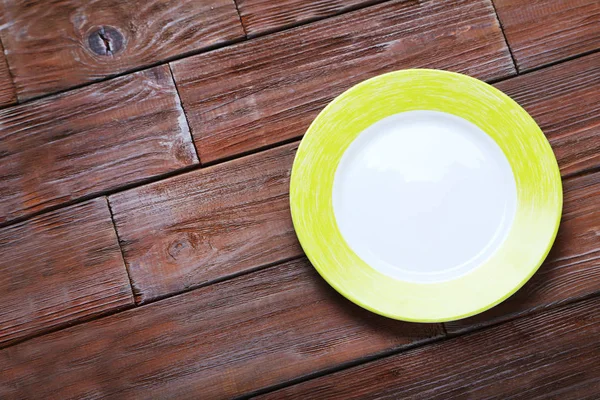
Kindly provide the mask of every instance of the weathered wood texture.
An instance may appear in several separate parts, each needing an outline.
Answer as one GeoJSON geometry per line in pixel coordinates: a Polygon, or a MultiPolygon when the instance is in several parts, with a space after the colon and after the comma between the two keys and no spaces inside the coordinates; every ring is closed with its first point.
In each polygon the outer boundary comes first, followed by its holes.
{"type": "Polygon", "coordinates": [[[110,397],[143,399],[170,398],[216,399],[229,398],[293,379],[308,373],[333,367],[345,362],[420,341],[441,333],[439,325],[425,325],[404,323],[377,316],[349,303],[326,284],[306,260],[299,260],[187,293],[31,340],[0,351],[0,397],[6,399],[35,397],[49,399],[110,397]]]}
{"type": "Polygon", "coordinates": [[[152,64],[193,51],[224,43],[245,36],[233,0],[135,0],[131,1],[109,0],[53,0],[36,2],[19,0],[15,1],[3,1],[2,23],[0,33],[14,79],[19,99],[25,99],[65,89],[129,70],[152,64]]]}
{"type": "Polygon", "coordinates": [[[522,71],[578,55],[590,51],[600,49],[600,2],[596,0],[536,0],[532,1],[510,0],[493,0],[510,47],[514,56],[518,69],[522,71]]]}
{"type": "Polygon", "coordinates": [[[0,229],[0,346],[60,326],[133,304],[131,289],[105,197],[43,215],[21,223],[0,229]]]}
{"type": "Polygon", "coordinates": [[[235,0],[237,4],[243,26],[248,36],[253,36],[290,27],[304,22],[327,17],[341,13],[360,7],[383,2],[384,0],[283,0],[276,1],[269,0],[235,0]]]}
{"type": "Polygon", "coordinates": [[[539,124],[551,143],[560,165],[562,175],[565,176],[600,166],[600,94],[600,52],[560,64],[501,82],[495,86],[509,95],[525,108],[539,124]]]}
{"type": "Polygon", "coordinates": [[[109,198],[137,301],[142,302],[183,290],[221,278],[302,254],[291,221],[288,196],[290,172],[297,144],[290,144],[269,151],[189,173],[113,195],[109,198]]]}
{"type": "Polygon", "coordinates": [[[185,118],[167,65],[151,69],[0,111],[0,223],[69,201],[139,181],[197,163],[197,158],[185,118]]]}
{"type": "Polygon", "coordinates": [[[4,54],[4,50],[1,43],[0,44],[0,106],[11,104],[16,102],[16,93],[15,89],[4,54]]]}
{"type": "Polygon", "coordinates": [[[600,298],[511,322],[483,331],[427,346],[302,383],[259,397],[263,400],[270,399],[444,399],[532,399],[590,400],[597,399],[600,393],[600,298]]]}
{"type": "Polygon", "coordinates": [[[570,179],[564,181],[564,204],[562,221],[556,241],[546,261],[527,284],[508,300],[486,312],[470,318],[445,324],[448,332],[454,333],[507,319],[539,309],[580,298],[600,292],[600,172],[570,179]]]}
{"type": "Polygon", "coordinates": [[[335,96],[356,83],[372,76],[401,68],[428,67],[454,70],[485,79],[505,77],[514,73],[514,68],[491,3],[483,1],[427,1],[413,2],[395,1],[353,12],[312,24],[172,63],[173,72],[202,162],[212,162],[301,136],[319,111],[335,96]]]}

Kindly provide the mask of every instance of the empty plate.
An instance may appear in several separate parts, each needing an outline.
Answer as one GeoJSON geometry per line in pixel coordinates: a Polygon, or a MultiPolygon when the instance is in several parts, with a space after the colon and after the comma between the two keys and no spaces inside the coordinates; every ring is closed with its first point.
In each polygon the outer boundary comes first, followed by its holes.
{"type": "Polygon", "coordinates": [[[465,75],[435,70],[405,70],[382,75],[358,84],[335,99],[322,111],[309,128],[299,147],[292,171],[290,198],[293,221],[300,243],[314,266],[327,282],[348,299],[369,310],[391,318],[419,322],[438,322],[460,319],[483,311],[501,302],[521,287],[536,271],[548,253],[557,233],[562,207],[562,187],[557,163],[549,143],[536,123],[517,103],[490,85],[465,75]]]}

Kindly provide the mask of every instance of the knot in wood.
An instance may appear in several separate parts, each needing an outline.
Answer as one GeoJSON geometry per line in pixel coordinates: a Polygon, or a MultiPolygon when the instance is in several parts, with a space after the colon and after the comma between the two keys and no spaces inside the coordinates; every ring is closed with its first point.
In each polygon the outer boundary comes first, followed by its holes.
{"type": "Polygon", "coordinates": [[[102,26],[92,31],[88,38],[88,45],[92,52],[99,55],[111,56],[119,52],[124,46],[125,41],[122,33],[115,28],[108,26],[102,26]]]}

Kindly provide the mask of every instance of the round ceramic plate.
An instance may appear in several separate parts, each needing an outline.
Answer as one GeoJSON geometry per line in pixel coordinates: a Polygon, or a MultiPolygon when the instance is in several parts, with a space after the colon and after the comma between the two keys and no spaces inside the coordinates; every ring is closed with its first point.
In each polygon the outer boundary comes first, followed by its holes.
{"type": "Polygon", "coordinates": [[[548,253],[557,233],[562,207],[562,187],[557,163],[549,143],[536,123],[517,103],[490,85],[465,75],[435,70],[405,70],[379,76],[358,84],[335,99],[315,119],[300,144],[292,170],[290,198],[294,226],[302,246],[314,266],[327,282],[348,299],[373,312],[396,319],[419,322],[438,322],[460,319],[483,311],[501,302],[520,288],[536,271],[548,253]]]}

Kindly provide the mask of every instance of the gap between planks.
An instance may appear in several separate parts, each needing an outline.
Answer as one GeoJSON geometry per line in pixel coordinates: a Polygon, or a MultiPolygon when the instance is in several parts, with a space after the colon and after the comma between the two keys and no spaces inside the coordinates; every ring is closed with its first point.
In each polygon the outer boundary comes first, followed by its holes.
{"type": "Polygon", "coordinates": [[[423,347],[437,343],[444,342],[462,336],[467,336],[479,332],[488,330],[520,319],[529,318],[548,311],[571,306],[577,303],[592,299],[600,296],[600,291],[591,294],[572,299],[550,306],[531,310],[525,313],[516,315],[512,318],[487,325],[474,327],[457,333],[448,333],[446,329],[445,322],[441,324],[443,331],[442,335],[413,343],[397,349],[393,349],[369,356],[356,359],[336,366],[331,368],[304,375],[283,383],[263,388],[235,398],[234,400],[247,400],[291,386],[352,368],[360,365],[394,356],[413,349],[423,347]]]}
{"type": "MultiPolygon", "coordinates": [[[[525,76],[531,73],[548,68],[552,67],[556,65],[560,64],[597,53],[600,53],[600,48],[588,51],[572,56],[567,57],[549,62],[545,64],[534,67],[521,72],[517,70],[517,74],[514,76],[525,76]]],[[[514,63],[514,58],[513,61],[514,63]]]]}
{"type": "MultiPolygon", "coordinates": [[[[163,300],[176,297],[181,296],[192,291],[247,275],[254,273],[296,260],[303,259],[305,255],[299,255],[283,259],[272,263],[268,263],[255,268],[224,276],[184,290],[156,297],[143,303],[137,303],[133,291],[133,284],[127,267],[125,262],[120,238],[117,232],[118,242],[123,260],[123,266],[126,270],[129,279],[132,296],[134,300],[132,304],[123,306],[99,315],[89,317],[81,320],[68,322],[64,324],[38,332],[32,335],[27,336],[11,341],[4,345],[0,344],[0,350],[14,346],[30,340],[68,328],[104,318],[125,311],[144,307],[163,300]]],[[[112,209],[107,197],[108,208],[111,215],[111,219],[114,228],[114,221],[112,209]]],[[[446,335],[446,330],[443,326],[444,336],[446,335]]]]}
{"type": "Polygon", "coordinates": [[[507,38],[503,24],[498,14],[496,6],[494,2],[494,0],[490,0],[490,2],[494,11],[495,16],[500,28],[500,30],[504,39],[505,44],[509,52],[513,65],[515,71],[517,76],[520,75],[519,70],[517,66],[516,60],[513,54],[511,47],[507,38]]]}
{"type": "Polygon", "coordinates": [[[333,367],[309,373],[279,384],[270,386],[250,392],[241,396],[235,397],[232,400],[249,400],[254,397],[268,393],[290,386],[338,372],[381,359],[399,354],[407,351],[445,341],[451,337],[445,333],[445,328],[442,323],[443,331],[441,335],[425,339],[408,344],[395,349],[388,350],[375,354],[358,358],[348,362],[342,363],[333,367]]]}
{"type": "MultiPolygon", "coordinates": [[[[118,230],[116,229],[116,225],[113,211],[109,200],[107,196],[103,196],[107,205],[109,212],[110,217],[117,240],[121,257],[128,279],[130,287],[132,299],[133,299],[133,307],[137,306],[136,305],[135,298],[135,294],[133,290],[133,281],[126,264],[124,252],[121,243],[121,239],[119,236],[118,230]]],[[[445,331],[445,325],[444,328],[445,331]]]]}
{"type": "Polygon", "coordinates": [[[15,78],[13,73],[8,63],[8,60],[5,54],[5,49],[4,44],[0,37],[0,48],[2,51],[1,57],[4,57],[4,60],[6,67],[7,72],[10,79],[10,83],[12,87],[14,100],[13,102],[7,103],[0,105],[0,110],[14,106],[19,104],[16,86],[14,82],[15,78]]]}
{"type": "Polygon", "coordinates": [[[61,325],[58,325],[36,333],[31,335],[21,337],[10,341],[5,344],[0,345],[0,351],[42,336],[43,336],[75,326],[101,319],[121,312],[136,308],[134,301],[132,304],[122,306],[102,314],[93,316],[85,317],[80,320],[67,322],[61,325]]]}
{"type": "Polygon", "coordinates": [[[110,74],[96,80],[89,81],[82,84],[72,86],[68,88],[32,97],[22,101],[17,100],[16,103],[0,106],[0,109],[4,109],[20,105],[66,93],[95,84],[108,81],[116,78],[151,69],[175,61],[227,47],[246,41],[244,38],[240,38],[209,46],[199,50],[186,52],[173,57],[166,58],[163,60],[153,63],[147,64],[127,70],[123,72],[114,74],[110,74]]]}
{"type": "MultiPolygon", "coordinates": [[[[171,64],[167,63],[169,71],[175,90],[177,96],[178,104],[182,111],[188,128],[191,139],[192,144],[198,161],[198,166],[202,166],[202,162],[200,158],[200,153],[196,144],[192,137],[194,137],[193,132],[192,126],[190,125],[188,116],[187,112],[183,106],[180,95],[178,86],[175,80],[175,77],[172,70],[171,64]]],[[[111,211],[111,218],[112,216],[112,209],[111,211]]],[[[113,223],[114,225],[114,218],[113,223]]],[[[110,204],[109,207],[110,209],[110,204]]]]}
{"type": "Polygon", "coordinates": [[[244,35],[245,38],[248,39],[248,33],[244,24],[242,20],[242,16],[241,15],[239,6],[237,2],[239,0],[232,0],[234,4],[238,17],[239,21],[243,31],[244,35]]]}

